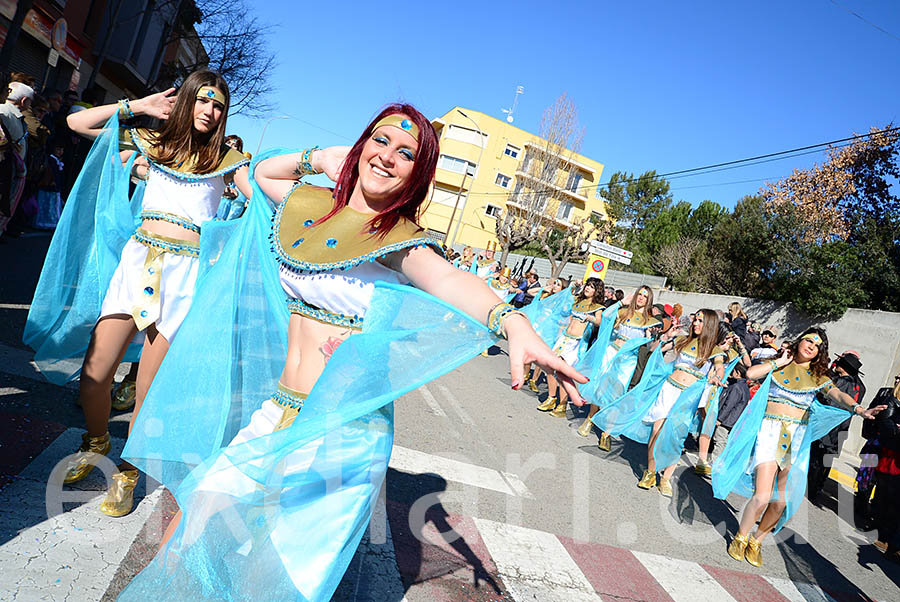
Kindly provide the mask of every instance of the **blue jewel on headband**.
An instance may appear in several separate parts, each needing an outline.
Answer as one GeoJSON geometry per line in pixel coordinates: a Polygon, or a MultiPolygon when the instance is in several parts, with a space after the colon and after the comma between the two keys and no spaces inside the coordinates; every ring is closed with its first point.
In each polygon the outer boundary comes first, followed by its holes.
{"type": "Polygon", "coordinates": [[[407,131],[411,130],[413,125],[411,121],[407,119],[405,119],[400,122],[400,126],[403,130],[407,130],[407,131]]]}
{"type": "Polygon", "coordinates": [[[336,247],[338,242],[336,238],[330,238],[326,241],[326,245],[331,248],[332,248],[336,247]]]}
{"type": "Polygon", "coordinates": [[[312,225],[314,222],[314,220],[312,219],[308,219],[303,222],[304,227],[308,227],[312,225]]]}
{"type": "Polygon", "coordinates": [[[215,92],[212,90],[207,90],[206,94],[208,98],[214,98],[215,96],[215,92]]]}

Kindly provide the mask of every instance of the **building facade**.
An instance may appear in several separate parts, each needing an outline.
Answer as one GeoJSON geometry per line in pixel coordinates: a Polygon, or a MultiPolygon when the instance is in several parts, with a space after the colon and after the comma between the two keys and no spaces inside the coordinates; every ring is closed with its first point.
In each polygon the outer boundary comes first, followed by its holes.
{"type": "MultiPolygon", "coordinates": [[[[194,65],[202,63],[206,55],[192,28],[201,18],[192,0],[177,2],[164,2],[157,0],[35,0],[28,11],[19,34],[8,68],[10,72],[22,72],[35,78],[37,90],[83,91],[97,64],[101,65],[92,88],[99,94],[98,102],[111,102],[123,97],[140,97],[168,86],[174,78],[167,78],[167,74],[180,72],[170,64],[179,63],[194,65]]],[[[19,3],[15,0],[0,0],[0,45],[4,42],[19,3]]]]}
{"type": "MultiPolygon", "coordinates": [[[[496,222],[504,210],[522,210],[520,197],[536,186],[530,163],[539,160],[546,143],[540,137],[478,111],[456,107],[432,122],[439,136],[441,153],[438,164],[433,195],[422,221],[431,236],[457,248],[467,244],[477,249],[485,249],[489,241],[497,241],[496,222]]],[[[604,164],[578,154],[571,154],[558,169],[551,186],[553,192],[546,200],[548,210],[546,218],[562,229],[580,218],[608,219],[605,204],[596,194],[604,164]]]]}

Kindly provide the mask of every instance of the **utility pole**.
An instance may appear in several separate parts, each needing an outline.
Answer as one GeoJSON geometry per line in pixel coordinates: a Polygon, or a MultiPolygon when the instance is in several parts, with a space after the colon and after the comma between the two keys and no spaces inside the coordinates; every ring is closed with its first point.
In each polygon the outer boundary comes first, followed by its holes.
{"type": "Polygon", "coordinates": [[[6,36],[0,55],[0,72],[5,72],[9,71],[9,65],[14,52],[25,16],[33,6],[35,0],[19,0],[17,4],[16,10],[6,36]]]}

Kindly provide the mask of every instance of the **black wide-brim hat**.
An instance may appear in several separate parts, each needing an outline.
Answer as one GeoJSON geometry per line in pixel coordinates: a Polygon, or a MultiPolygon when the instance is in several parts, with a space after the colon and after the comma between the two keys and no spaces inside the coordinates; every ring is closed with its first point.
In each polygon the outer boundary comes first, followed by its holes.
{"type": "Polygon", "coordinates": [[[836,362],[851,374],[864,375],[861,371],[862,364],[860,360],[856,355],[848,353],[838,357],[836,362]]]}

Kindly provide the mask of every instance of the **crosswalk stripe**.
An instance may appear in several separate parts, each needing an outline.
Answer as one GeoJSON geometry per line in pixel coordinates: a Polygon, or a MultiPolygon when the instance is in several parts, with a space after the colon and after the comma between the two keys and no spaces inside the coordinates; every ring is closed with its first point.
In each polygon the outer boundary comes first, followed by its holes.
{"type": "Polygon", "coordinates": [[[446,480],[495,491],[509,495],[530,498],[534,498],[522,481],[513,475],[508,475],[505,479],[503,474],[495,470],[410,449],[394,445],[389,465],[396,470],[412,473],[432,473],[437,474],[446,480]],[[510,477],[515,477],[515,481],[510,482],[510,477]]]}
{"type": "Polygon", "coordinates": [[[824,592],[817,586],[811,583],[795,582],[786,579],[764,576],[765,579],[782,595],[791,602],[835,602],[833,598],[824,592]]]}
{"type": "Polygon", "coordinates": [[[634,556],[644,565],[656,581],[660,583],[675,602],[735,602],[734,598],[707,572],[697,563],[683,560],[670,558],[648,553],[633,551],[634,556]]]}
{"type": "Polygon", "coordinates": [[[513,525],[475,518],[476,525],[506,587],[515,600],[537,600],[549,602],[600,602],[601,598],[596,593],[592,585],[555,535],[513,525]]]}
{"type": "Polygon", "coordinates": [[[774,602],[785,602],[785,598],[765,579],[760,575],[712,566],[703,565],[703,568],[710,574],[739,602],[758,602],[762,600],[774,602]]]}
{"type": "MultiPolygon", "coordinates": [[[[140,502],[133,513],[118,519],[113,519],[100,514],[97,508],[103,492],[98,469],[82,483],[67,487],[67,494],[92,498],[73,508],[50,518],[44,503],[47,496],[47,477],[57,462],[81,444],[81,430],[67,429],[21,472],[17,479],[0,491],[0,554],[0,575],[16,575],[16,579],[4,580],[0,587],[0,599],[45,600],[73,599],[73,592],[78,592],[78,599],[100,600],[132,543],[149,517],[161,494],[163,488],[157,487],[140,502]]],[[[118,454],[124,443],[121,439],[113,439],[114,454],[118,454]]]]}
{"type": "Polygon", "coordinates": [[[446,417],[446,414],[438,403],[434,396],[426,386],[422,385],[418,390],[424,399],[432,414],[441,417],[446,417]]]}
{"type": "Polygon", "coordinates": [[[459,401],[446,386],[440,383],[436,383],[437,387],[456,413],[463,423],[469,425],[475,425],[474,421],[466,410],[464,409],[459,401]]]}
{"type": "Polygon", "coordinates": [[[31,305],[25,304],[12,304],[0,303],[0,309],[24,310],[29,310],[31,305]]]}

